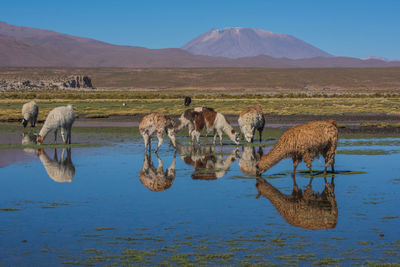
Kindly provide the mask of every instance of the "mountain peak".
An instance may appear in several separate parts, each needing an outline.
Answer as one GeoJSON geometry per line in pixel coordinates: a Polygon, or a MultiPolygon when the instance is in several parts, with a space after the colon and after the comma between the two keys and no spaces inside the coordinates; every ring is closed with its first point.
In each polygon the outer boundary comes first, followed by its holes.
{"type": "Polygon", "coordinates": [[[207,32],[197,37],[186,44],[182,48],[196,55],[219,56],[231,58],[249,57],[261,55],[265,55],[277,58],[285,57],[292,59],[319,57],[331,57],[331,55],[301,40],[289,35],[283,34],[279,34],[260,29],[240,27],[228,27],[230,28],[218,29],[214,28],[207,32]]]}

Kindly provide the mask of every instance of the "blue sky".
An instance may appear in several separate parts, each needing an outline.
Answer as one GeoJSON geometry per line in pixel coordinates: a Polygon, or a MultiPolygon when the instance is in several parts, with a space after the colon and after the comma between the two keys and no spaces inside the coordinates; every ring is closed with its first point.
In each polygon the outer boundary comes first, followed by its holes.
{"type": "Polygon", "coordinates": [[[314,0],[238,1],[234,0],[164,1],[153,0],[131,1],[114,0],[110,1],[66,1],[56,0],[50,1],[6,0],[1,2],[0,20],[10,24],[47,29],[68,34],[92,38],[115,44],[141,46],[152,48],[180,47],[195,37],[213,28],[240,27],[258,28],[277,33],[290,34],[334,55],[358,57],[377,56],[400,60],[400,0],[350,0],[344,1],[314,0]]]}

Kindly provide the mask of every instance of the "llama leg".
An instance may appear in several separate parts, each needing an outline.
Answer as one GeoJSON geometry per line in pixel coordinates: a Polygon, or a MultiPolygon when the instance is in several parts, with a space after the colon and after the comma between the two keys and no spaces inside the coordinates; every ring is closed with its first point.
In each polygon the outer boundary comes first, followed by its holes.
{"type": "Polygon", "coordinates": [[[176,146],[175,137],[173,129],[169,129],[168,131],[168,135],[171,141],[174,148],[176,148],[176,146]]]}
{"type": "Polygon", "coordinates": [[[162,145],[163,141],[163,132],[159,133],[161,132],[157,133],[158,141],[158,145],[155,151],[156,153],[161,145],[162,145]]]}
{"type": "Polygon", "coordinates": [[[148,145],[149,139],[149,135],[145,133],[143,133],[143,135],[142,135],[144,140],[145,152],[146,150],[148,145]]]}
{"type": "Polygon", "coordinates": [[[215,147],[217,135],[217,132],[214,130],[213,144],[215,147]]]}
{"type": "Polygon", "coordinates": [[[300,161],[301,160],[297,157],[292,157],[293,161],[293,176],[295,175],[296,171],[296,169],[300,161]]]}
{"type": "Polygon", "coordinates": [[[311,177],[313,176],[312,168],[312,164],[313,158],[309,155],[305,155],[304,158],[304,162],[305,162],[307,167],[309,168],[311,177]]]}
{"type": "Polygon", "coordinates": [[[222,131],[220,130],[218,130],[218,134],[220,142],[220,146],[222,147],[222,131]]]}
{"type": "Polygon", "coordinates": [[[61,137],[63,141],[64,144],[66,144],[65,133],[65,128],[62,127],[60,131],[61,133],[61,137]]]}
{"type": "Polygon", "coordinates": [[[67,136],[68,144],[71,144],[71,133],[72,129],[70,128],[69,127],[67,136]]]}
{"type": "Polygon", "coordinates": [[[54,133],[54,138],[55,136],[54,140],[54,144],[56,144],[57,137],[57,133],[58,129],[56,129],[54,133]]]}
{"type": "MultiPolygon", "coordinates": [[[[192,136],[192,133],[194,129],[193,125],[190,123],[188,125],[188,135],[189,137],[192,136]]],[[[192,140],[193,142],[193,139],[192,140]]]]}

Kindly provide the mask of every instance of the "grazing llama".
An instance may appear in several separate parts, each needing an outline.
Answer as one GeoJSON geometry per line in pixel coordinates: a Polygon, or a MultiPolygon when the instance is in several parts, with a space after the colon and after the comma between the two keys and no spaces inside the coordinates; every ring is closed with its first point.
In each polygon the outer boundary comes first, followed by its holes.
{"type": "Polygon", "coordinates": [[[139,174],[139,178],[143,185],[152,191],[163,191],[171,187],[175,178],[176,153],[174,153],[174,157],[170,167],[164,172],[163,162],[160,158],[156,152],[155,154],[158,160],[158,166],[156,169],[154,166],[151,157],[151,153],[147,154],[146,151],[144,158],[144,162],[139,174]]]}
{"type": "Polygon", "coordinates": [[[301,125],[295,126],[286,131],[271,150],[265,155],[261,159],[257,164],[257,174],[260,175],[283,159],[291,157],[293,160],[293,176],[299,163],[303,159],[310,171],[310,174],[313,175],[312,170],[312,163],[313,159],[321,154],[325,160],[325,164],[324,173],[326,173],[326,168],[330,165],[334,173],[334,166],[336,150],[338,138],[338,129],[334,120],[327,120],[323,121],[312,121],[301,125]]]}
{"type": "Polygon", "coordinates": [[[180,120],[180,125],[176,128],[179,130],[184,127],[188,125],[189,133],[194,144],[195,139],[199,145],[200,132],[205,128],[206,128],[207,133],[214,132],[213,144],[215,145],[217,136],[218,133],[221,147],[222,145],[222,133],[224,132],[235,144],[239,144],[239,139],[238,135],[226,119],[221,113],[215,111],[211,108],[201,107],[196,108],[187,110],[181,115],[180,120]]]}
{"type": "Polygon", "coordinates": [[[152,113],[142,117],[144,118],[140,121],[139,128],[140,134],[143,136],[145,148],[146,150],[149,145],[149,152],[151,149],[151,140],[152,136],[156,134],[158,138],[158,145],[155,151],[156,153],[163,142],[163,135],[166,131],[175,149],[176,146],[175,141],[175,134],[174,123],[172,119],[168,116],[160,113],[152,113]]]}
{"type": "Polygon", "coordinates": [[[238,119],[238,123],[241,131],[244,137],[247,142],[253,142],[253,141],[256,129],[259,133],[259,139],[261,143],[262,141],[262,132],[264,128],[265,123],[265,119],[263,113],[261,105],[254,105],[246,108],[241,112],[239,117],[238,119]]]}
{"type": "Polygon", "coordinates": [[[67,148],[67,155],[65,159],[65,150],[63,147],[60,160],[58,160],[57,153],[57,149],[55,149],[54,155],[54,159],[52,159],[46,154],[44,150],[38,148],[38,155],[49,177],[56,182],[62,183],[63,182],[72,182],[75,174],[75,168],[71,158],[71,148],[67,148]]]}
{"type": "Polygon", "coordinates": [[[22,118],[23,116],[22,124],[24,128],[27,126],[28,122],[30,122],[31,127],[35,127],[37,121],[38,113],[38,107],[35,101],[31,101],[27,103],[25,103],[22,107],[22,118]]]}
{"type": "Polygon", "coordinates": [[[61,136],[64,144],[71,144],[71,129],[75,119],[75,115],[72,105],[57,107],[50,111],[41,130],[40,130],[39,134],[37,138],[37,143],[42,144],[48,133],[55,131],[54,132],[55,136],[54,143],[56,143],[58,129],[61,128],[61,136]],[[65,137],[65,132],[67,136],[65,137]]]}
{"type": "Polygon", "coordinates": [[[294,226],[313,230],[322,229],[332,229],[336,227],[338,215],[338,210],[336,198],[334,192],[334,176],[329,184],[325,179],[325,185],[324,190],[320,193],[314,192],[312,188],[312,179],[304,191],[304,192],[298,188],[294,179],[294,184],[292,194],[288,195],[282,193],[267,181],[261,178],[257,179],[256,187],[258,191],[258,199],[261,195],[269,200],[284,219],[290,224],[294,226]]]}

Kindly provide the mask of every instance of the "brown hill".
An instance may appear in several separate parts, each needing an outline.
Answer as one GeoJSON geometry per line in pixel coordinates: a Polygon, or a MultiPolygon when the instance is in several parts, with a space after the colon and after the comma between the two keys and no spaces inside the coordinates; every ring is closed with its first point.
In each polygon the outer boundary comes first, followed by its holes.
{"type": "Polygon", "coordinates": [[[47,66],[70,67],[112,67],[165,68],[218,67],[251,67],[274,68],[307,68],[316,67],[320,68],[341,67],[379,67],[400,66],[400,62],[387,62],[375,59],[363,60],[352,58],[331,57],[327,58],[322,57],[302,59],[275,58],[263,55],[259,56],[234,59],[229,58],[195,55],[179,48],[157,49],[148,49],[143,47],[125,46],[114,45],[87,38],[78,37],[46,30],[11,25],[0,21],[0,66],[47,66]]]}

